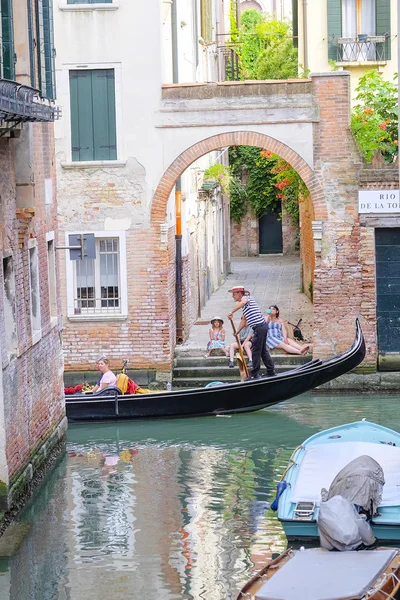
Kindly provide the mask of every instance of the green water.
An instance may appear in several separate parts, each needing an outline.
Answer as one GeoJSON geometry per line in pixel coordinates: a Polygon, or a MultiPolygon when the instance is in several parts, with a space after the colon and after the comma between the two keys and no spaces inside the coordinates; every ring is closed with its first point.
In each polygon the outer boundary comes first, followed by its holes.
{"type": "Polygon", "coordinates": [[[400,396],[310,396],[306,395],[257,413],[225,417],[70,426],[68,437],[68,453],[52,471],[21,517],[22,543],[6,558],[0,559],[0,600],[119,600],[132,599],[161,600],[184,599],[225,600],[233,598],[245,580],[274,553],[286,548],[285,536],[279,523],[268,507],[274,496],[275,487],[293,449],[309,436],[325,428],[365,418],[400,431],[400,396]]]}

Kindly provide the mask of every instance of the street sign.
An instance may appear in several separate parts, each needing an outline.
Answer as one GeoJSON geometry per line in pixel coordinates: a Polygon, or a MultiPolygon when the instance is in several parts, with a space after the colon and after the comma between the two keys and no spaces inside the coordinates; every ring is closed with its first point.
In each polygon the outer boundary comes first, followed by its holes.
{"type": "Polygon", "coordinates": [[[375,213],[396,214],[400,213],[400,207],[399,190],[361,190],[358,192],[359,202],[359,214],[366,213],[375,213]]]}
{"type": "Polygon", "coordinates": [[[83,234],[73,234],[69,235],[69,246],[65,248],[70,250],[70,260],[96,259],[95,238],[94,234],[88,233],[83,234]]]}

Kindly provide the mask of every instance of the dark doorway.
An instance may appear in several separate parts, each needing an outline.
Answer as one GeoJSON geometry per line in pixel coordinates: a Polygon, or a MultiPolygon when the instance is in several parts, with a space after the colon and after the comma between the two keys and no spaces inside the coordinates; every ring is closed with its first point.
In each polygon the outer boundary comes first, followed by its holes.
{"type": "Polygon", "coordinates": [[[376,265],[377,307],[377,329],[379,364],[380,370],[400,370],[400,228],[392,228],[388,229],[375,229],[376,265]]]}
{"type": "Polygon", "coordinates": [[[259,254],[273,254],[282,253],[283,249],[282,236],[282,230],[281,209],[279,206],[274,212],[266,214],[259,219],[259,254]]]}

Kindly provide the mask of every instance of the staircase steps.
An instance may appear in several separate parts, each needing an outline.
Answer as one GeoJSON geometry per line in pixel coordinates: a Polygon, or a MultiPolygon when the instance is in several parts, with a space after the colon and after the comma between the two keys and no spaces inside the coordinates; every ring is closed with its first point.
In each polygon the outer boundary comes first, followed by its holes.
{"type": "MultiPolygon", "coordinates": [[[[199,356],[184,356],[181,354],[175,357],[174,364],[172,384],[174,389],[192,387],[190,388],[203,387],[213,381],[222,381],[228,383],[232,383],[239,380],[239,369],[236,363],[234,368],[229,368],[228,363],[228,358],[222,357],[212,357],[206,358],[199,356]]],[[[312,359],[311,355],[302,356],[281,354],[272,354],[276,372],[279,373],[295,368],[304,364],[312,359]]],[[[262,364],[261,374],[265,373],[265,368],[262,364]]]]}

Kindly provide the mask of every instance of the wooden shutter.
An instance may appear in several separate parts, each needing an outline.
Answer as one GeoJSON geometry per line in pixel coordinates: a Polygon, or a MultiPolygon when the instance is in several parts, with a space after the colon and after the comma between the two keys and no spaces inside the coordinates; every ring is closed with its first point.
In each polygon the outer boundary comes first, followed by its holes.
{"type": "Polygon", "coordinates": [[[376,35],[382,35],[386,34],[387,36],[385,44],[385,49],[386,59],[391,59],[391,41],[390,34],[391,30],[390,7],[390,0],[376,0],[376,35]]]}
{"type": "Polygon", "coordinates": [[[36,0],[36,35],[38,63],[39,79],[39,88],[42,96],[45,97],[46,95],[46,75],[45,52],[44,27],[43,0],[36,0]]]}
{"type": "Polygon", "coordinates": [[[201,0],[200,8],[201,10],[201,35],[205,42],[212,42],[212,0],[201,0]]]}
{"type": "Polygon", "coordinates": [[[14,80],[15,76],[14,47],[13,24],[13,19],[12,0],[1,0],[1,15],[2,37],[2,59],[3,73],[2,75],[5,79],[14,80]]]}
{"type": "Polygon", "coordinates": [[[115,106],[115,91],[114,70],[108,69],[106,70],[96,70],[92,71],[93,100],[93,121],[94,143],[94,152],[95,160],[111,160],[117,158],[116,147],[116,129],[115,106]]]}
{"type": "Polygon", "coordinates": [[[32,0],[27,0],[28,29],[29,43],[30,72],[30,83],[31,87],[36,87],[35,57],[35,51],[34,28],[33,21],[32,0]]]}
{"type": "Polygon", "coordinates": [[[327,8],[328,22],[328,58],[337,62],[338,56],[337,57],[338,47],[337,39],[342,36],[342,0],[328,0],[327,8]]]}
{"type": "Polygon", "coordinates": [[[46,97],[50,99],[55,99],[55,59],[54,36],[53,13],[53,0],[43,0],[43,18],[44,40],[45,80],[46,78],[46,97]]]}
{"type": "Polygon", "coordinates": [[[112,160],[117,158],[116,136],[115,100],[114,69],[104,69],[102,70],[70,71],[71,134],[72,156],[73,161],[112,160]]]}
{"type": "Polygon", "coordinates": [[[93,133],[92,104],[92,92],[91,71],[85,71],[70,71],[70,78],[71,119],[72,147],[72,161],[87,161],[94,160],[93,133]]]}

